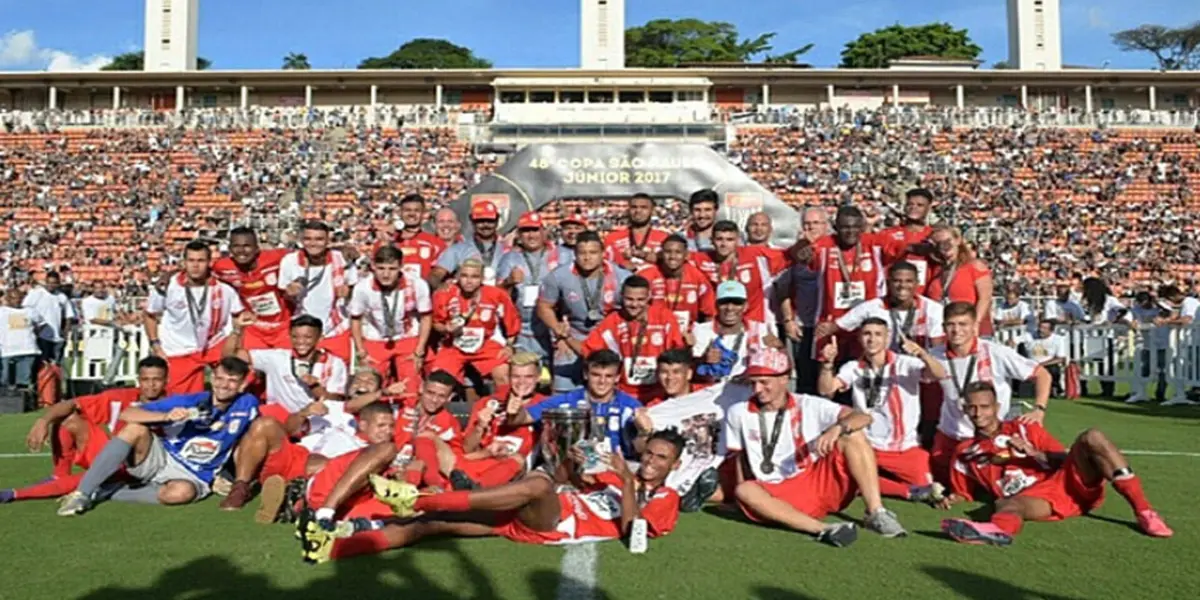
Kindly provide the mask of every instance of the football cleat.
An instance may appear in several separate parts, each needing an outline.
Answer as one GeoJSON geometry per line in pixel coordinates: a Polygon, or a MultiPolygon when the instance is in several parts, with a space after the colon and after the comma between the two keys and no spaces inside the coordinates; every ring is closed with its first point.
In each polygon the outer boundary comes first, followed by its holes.
{"type": "Polygon", "coordinates": [[[377,499],[391,507],[395,515],[402,518],[410,517],[415,514],[414,506],[420,494],[415,486],[406,482],[390,479],[373,474],[369,478],[369,484],[377,499]]]}
{"type": "Polygon", "coordinates": [[[310,564],[320,564],[330,560],[333,545],[335,538],[334,534],[319,526],[311,511],[305,511],[301,514],[296,531],[296,537],[300,540],[303,561],[310,564]]]}
{"type": "Polygon", "coordinates": [[[857,526],[853,523],[843,522],[826,525],[817,535],[815,539],[819,542],[825,543],[835,547],[846,547],[854,543],[857,539],[857,526]]]}
{"type": "Polygon", "coordinates": [[[81,515],[91,508],[91,502],[89,498],[81,492],[77,491],[73,491],[62,499],[56,513],[59,516],[72,516],[81,515]]]}
{"type": "Polygon", "coordinates": [[[1137,519],[1140,529],[1149,536],[1163,538],[1168,538],[1173,536],[1173,531],[1165,522],[1157,512],[1151,509],[1142,511],[1137,514],[1137,519]]]}
{"type": "Polygon", "coordinates": [[[16,494],[14,489],[0,489],[0,504],[3,504],[13,502],[16,498],[16,494]]]}
{"type": "Polygon", "coordinates": [[[1011,535],[1005,532],[992,523],[978,522],[962,519],[947,519],[942,522],[942,530],[953,539],[961,543],[979,545],[1010,546],[1013,540],[1011,535]]]}

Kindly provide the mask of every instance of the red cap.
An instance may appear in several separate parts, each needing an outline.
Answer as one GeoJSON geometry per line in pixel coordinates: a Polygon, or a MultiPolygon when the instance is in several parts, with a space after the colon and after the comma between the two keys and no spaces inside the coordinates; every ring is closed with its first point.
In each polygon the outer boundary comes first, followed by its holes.
{"type": "Polygon", "coordinates": [[[574,214],[572,215],[567,215],[560,219],[560,223],[564,224],[570,222],[576,223],[582,225],[585,229],[589,228],[589,224],[583,216],[579,214],[574,214]]]}
{"type": "Polygon", "coordinates": [[[537,212],[530,211],[523,214],[518,221],[518,229],[532,228],[539,229],[543,227],[543,221],[541,215],[537,212]]]}
{"type": "Polygon", "coordinates": [[[776,348],[761,346],[748,355],[747,367],[743,373],[743,377],[790,375],[792,368],[792,363],[787,353],[776,348]]]}
{"type": "Polygon", "coordinates": [[[471,220],[499,220],[499,213],[497,207],[491,201],[481,201],[471,206],[470,217],[471,220]]]}

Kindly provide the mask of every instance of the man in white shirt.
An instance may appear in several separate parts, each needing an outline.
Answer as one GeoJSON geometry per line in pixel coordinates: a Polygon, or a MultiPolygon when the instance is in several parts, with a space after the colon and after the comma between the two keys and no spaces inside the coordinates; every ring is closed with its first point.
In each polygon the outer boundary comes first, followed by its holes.
{"type": "Polygon", "coordinates": [[[995,318],[997,329],[1013,329],[1020,330],[1014,335],[1021,337],[1035,329],[1035,316],[1028,302],[1019,298],[1020,290],[1016,284],[1010,284],[1005,288],[1004,299],[995,312],[995,318]]]}
{"type": "Polygon", "coordinates": [[[104,326],[112,326],[116,325],[117,307],[115,300],[102,285],[97,285],[91,294],[80,300],[80,307],[84,322],[89,325],[104,326]]]}
{"type": "Polygon", "coordinates": [[[1043,318],[1051,321],[1057,325],[1069,325],[1075,323],[1087,321],[1086,314],[1081,306],[1070,298],[1070,287],[1066,285],[1059,285],[1057,289],[1057,297],[1046,304],[1043,313],[1043,318]]]}
{"type": "Polygon", "coordinates": [[[740,376],[745,369],[748,349],[763,343],[770,330],[760,321],[745,321],[747,291],[743,284],[735,280],[728,280],[720,283],[716,292],[717,320],[694,324],[692,331],[695,341],[692,347],[692,353],[697,362],[696,379],[702,383],[716,383],[740,376]]]}
{"type": "Polygon", "coordinates": [[[210,272],[211,251],[206,242],[195,240],[185,246],[182,271],[171,276],[163,289],[153,286],[146,304],[143,320],[147,337],[150,341],[152,353],[169,361],[167,394],[186,394],[204,391],[205,368],[214,368],[221,358],[221,346],[233,328],[233,317],[244,311],[244,307],[235,289],[215,279],[210,272]]]}
{"type": "Polygon", "coordinates": [[[919,344],[907,337],[902,338],[902,355],[892,351],[888,347],[892,336],[888,321],[877,317],[868,317],[859,327],[859,340],[864,353],[860,359],[844,363],[835,375],[833,363],[838,353],[835,342],[823,349],[821,371],[818,382],[818,391],[827,398],[849,390],[855,409],[872,417],[872,422],[865,432],[866,438],[874,450],[880,474],[879,484],[882,495],[931,504],[941,501],[944,487],[934,483],[929,466],[929,454],[920,446],[918,432],[921,415],[920,383],[924,380],[940,380],[946,377],[945,368],[919,344]]]}
{"type": "Polygon", "coordinates": [[[827,514],[845,509],[860,492],[867,508],[866,526],[887,538],[907,535],[893,513],[882,505],[875,454],[862,431],[872,423],[872,416],[815,396],[791,393],[788,388],[792,365],[787,353],[771,348],[762,348],[752,353],[744,375],[755,394],[750,400],[732,406],[726,415],[724,433],[727,449],[742,456],[736,464],[735,495],[744,513],[752,520],[777,524],[813,535],[817,540],[843,548],[858,539],[854,523],[825,524],[821,521],[827,514]]]}
{"type": "Polygon", "coordinates": [[[59,290],[61,279],[59,273],[52,271],[46,274],[45,285],[35,285],[26,295],[22,304],[36,313],[45,326],[38,330],[38,345],[42,360],[57,363],[61,361],[66,338],[72,320],[78,319],[74,307],[66,295],[59,290]]]}
{"type": "Polygon", "coordinates": [[[376,250],[373,259],[373,275],[360,281],[355,285],[348,308],[351,319],[351,334],[355,344],[359,366],[372,366],[384,375],[386,385],[403,381],[406,386],[405,398],[416,397],[432,324],[432,309],[430,288],[424,281],[403,276],[401,272],[402,252],[393,246],[385,246],[376,250]]]}
{"type": "Polygon", "coordinates": [[[1051,321],[1044,319],[1039,323],[1036,337],[1025,344],[1027,356],[1035,361],[1051,375],[1052,381],[1052,395],[1063,397],[1062,374],[1068,360],[1067,338],[1054,332],[1054,325],[1051,321]]]}
{"type": "Polygon", "coordinates": [[[6,306],[0,306],[0,387],[14,386],[24,388],[32,387],[33,368],[35,361],[40,354],[37,331],[45,326],[36,310],[22,306],[22,291],[15,286],[7,289],[5,293],[6,306]]]}
{"type": "Polygon", "coordinates": [[[943,322],[943,308],[941,304],[916,293],[918,282],[918,268],[911,263],[901,261],[890,266],[887,275],[887,290],[884,297],[863,301],[829,325],[818,326],[816,336],[821,337],[840,331],[856,331],[870,318],[882,319],[890,323],[889,330],[891,337],[888,347],[894,351],[901,351],[904,337],[927,349],[940,345],[944,339],[943,322]]]}
{"type": "Polygon", "coordinates": [[[288,254],[281,259],[278,282],[279,289],[284,290],[296,307],[294,314],[313,316],[323,322],[324,330],[318,347],[326,350],[348,363],[352,358],[350,320],[347,305],[352,288],[358,281],[357,270],[354,264],[347,261],[339,250],[329,250],[330,228],[320,221],[305,221],[301,226],[301,249],[288,254]]]}

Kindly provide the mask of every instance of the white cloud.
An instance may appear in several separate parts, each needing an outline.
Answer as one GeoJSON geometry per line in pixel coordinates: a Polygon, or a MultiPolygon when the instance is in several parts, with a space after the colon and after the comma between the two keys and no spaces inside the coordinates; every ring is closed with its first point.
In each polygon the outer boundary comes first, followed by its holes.
{"type": "Polygon", "coordinates": [[[51,71],[96,71],[110,62],[112,57],[103,55],[77,56],[63,50],[39,47],[34,32],[30,30],[12,31],[0,37],[0,69],[33,69],[51,71]]]}

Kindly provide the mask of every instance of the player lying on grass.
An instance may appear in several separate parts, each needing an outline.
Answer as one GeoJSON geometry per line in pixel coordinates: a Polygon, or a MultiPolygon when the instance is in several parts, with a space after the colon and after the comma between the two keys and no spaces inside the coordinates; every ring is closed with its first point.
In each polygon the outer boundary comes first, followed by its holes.
{"type": "Polygon", "coordinates": [[[951,475],[951,494],[940,504],[945,509],[960,501],[976,498],[978,489],[995,499],[995,511],[989,522],[984,523],[961,519],[948,519],[942,522],[942,529],[955,540],[972,544],[1009,545],[1026,520],[1055,521],[1088,513],[1102,504],[1106,480],[1124,497],[1133,509],[1142,532],[1154,537],[1170,537],[1173,533],[1145,498],[1140,480],[1116,446],[1100,430],[1088,429],[1079,435],[1068,451],[1039,424],[1015,420],[1002,422],[995,388],[988,382],[974,382],[964,389],[965,404],[963,409],[976,428],[976,438],[962,442],[956,447],[951,475]]]}
{"type": "Polygon", "coordinates": [[[375,475],[375,465],[363,464],[347,471],[347,478],[361,487],[368,481],[378,499],[393,507],[396,516],[404,518],[419,512],[429,513],[407,523],[377,521],[370,524],[331,524],[302,518],[299,531],[306,562],[320,562],[408,546],[425,537],[443,535],[462,537],[500,536],[522,543],[559,544],[617,539],[629,535],[634,519],[645,519],[648,537],[667,535],[675,526],[679,512],[678,493],[664,485],[668,474],[678,466],[685,441],[675,430],[658,431],[648,438],[637,473],[632,472],[619,453],[609,453],[608,471],[593,475],[578,475],[577,465],[583,461],[577,450],[560,467],[554,477],[540,469],[513,483],[485,490],[446,492],[420,496],[413,485],[375,475]],[[578,491],[556,492],[559,483],[570,483],[578,491]]]}
{"type": "Polygon", "coordinates": [[[15,489],[0,489],[0,504],[18,500],[56,498],[74,491],[83,477],[83,473],[72,473],[73,466],[78,466],[85,470],[90,467],[112,435],[119,431],[123,423],[117,418],[123,410],[134,404],[152,402],[162,397],[167,379],[167,362],[158,356],[148,356],[138,363],[138,388],[117,388],[59,403],[50,407],[35,421],[26,438],[26,444],[30,452],[39,452],[49,440],[51,444],[53,469],[51,477],[37,484],[15,489]]]}
{"type": "Polygon", "coordinates": [[[202,499],[209,494],[214,477],[257,415],[258,399],[244,391],[250,366],[240,358],[228,357],[221,359],[213,373],[210,392],[174,395],[154,402],[125,409],[120,416],[125,425],[104,447],[82,479],[77,490],[65,497],[58,511],[59,516],[81,515],[102,499],[166,505],[185,504],[202,499]],[[126,477],[112,479],[124,466],[126,477]]]}

